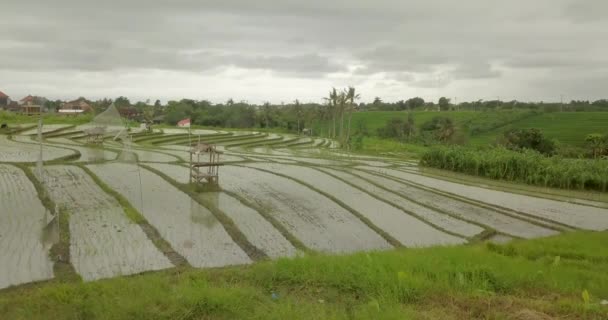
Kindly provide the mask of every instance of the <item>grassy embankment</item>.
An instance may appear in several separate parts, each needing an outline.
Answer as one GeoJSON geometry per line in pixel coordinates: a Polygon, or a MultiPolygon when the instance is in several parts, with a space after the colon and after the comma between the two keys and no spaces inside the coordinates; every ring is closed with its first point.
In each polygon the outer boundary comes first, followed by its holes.
{"type": "Polygon", "coordinates": [[[209,270],[177,269],[87,283],[75,282],[62,283],[52,282],[5,290],[0,293],[0,317],[4,319],[237,319],[242,318],[265,319],[385,319],[421,318],[430,319],[542,319],[541,314],[568,319],[608,319],[608,306],[601,305],[601,299],[608,299],[608,249],[608,232],[598,233],[575,233],[528,241],[516,241],[507,245],[481,244],[445,248],[409,249],[338,256],[310,255],[298,258],[261,262],[253,265],[209,270]]]}

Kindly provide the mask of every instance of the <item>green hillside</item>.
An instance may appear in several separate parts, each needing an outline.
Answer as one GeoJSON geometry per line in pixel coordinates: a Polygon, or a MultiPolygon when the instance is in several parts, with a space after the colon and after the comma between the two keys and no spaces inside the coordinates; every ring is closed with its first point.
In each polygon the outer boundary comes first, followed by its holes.
{"type": "Polygon", "coordinates": [[[544,113],[536,115],[497,129],[475,136],[471,137],[470,142],[477,145],[495,142],[497,137],[509,129],[516,129],[535,128],[539,129],[549,138],[558,140],[562,144],[572,145],[581,147],[585,145],[585,138],[588,134],[595,133],[599,133],[603,134],[608,133],[608,112],[569,112],[567,113],[544,113]]]}
{"type": "MultiPolygon", "coordinates": [[[[536,113],[529,111],[517,110],[513,111],[488,111],[480,112],[468,111],[436,112],[413,112],[415,124],[419,128],[426,122],[437,116],[442,116],[452,118],[457,126],[468,135],[470,144],[481,145],[493,143],[506,131],[510,129],[516,129],[535,128],[539,129],[549,138],[558,140],[561,144],[583,147],[585,143],[585,137],[591,133],[608,133],[608,112],[576,112],[554,113],[536,113]]],[[[377,130],[385,125],[390,119],[397,118],[407,119],[409,113],[401,111],[372,111],[370,112],[360,112],[353,114],[352,123],[352,130],[356,130],[360,123],[364,123],[371,136],[377,136],[377,130]]],[[[317,133],[325,134],[331,126],[329,120],[320,124],[315,128],[317,133]]]]}

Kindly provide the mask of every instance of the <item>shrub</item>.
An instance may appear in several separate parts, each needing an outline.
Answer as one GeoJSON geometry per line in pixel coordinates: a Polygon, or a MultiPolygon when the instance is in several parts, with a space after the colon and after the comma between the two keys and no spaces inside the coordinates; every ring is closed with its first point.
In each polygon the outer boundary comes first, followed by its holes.
{"type": "Polygon", "coordinates": [[[428,132],[432,132],[433,136],[439,141],[444,142],[450,142],[456,133],[456,126],[451,118],[438,116],[422,125],[421,130],[428,132]]]}
{"type": "Polygon", "coordinates": [[[501,147],[483,150],[454,146],[449,147],[435,147],[423,154],[420,161],[421,165],[495,179],[522,182],[527,184],[568,189],[582,189],[607,191],[608,185],[608,161],[591,159],[565,159],[561,157],[547,157],[535,151],[527,149],[517,152],[501,147]]]}
{"type": "Polygon", "coordinates": [[[546,155],[554,155],[556,148],[556,144],[555,142],[544,137],[544,136],[540,130],[534,128],[530,129],[515,129],[505,132],[501,144],[510,150],[519,151],[527,149],[534,150],[546,155]]]}

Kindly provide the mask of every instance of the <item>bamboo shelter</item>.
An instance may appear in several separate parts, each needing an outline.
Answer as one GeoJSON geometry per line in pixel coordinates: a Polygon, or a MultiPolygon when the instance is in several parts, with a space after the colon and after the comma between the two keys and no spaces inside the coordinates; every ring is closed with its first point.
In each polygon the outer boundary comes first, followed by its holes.
{"type": "Polygon", "coordinates": [[[198,184],[206,183],[211,184],[217,184],[219,180],[219,166],[224,165],[219,162],[222,152],[218,151],[214,145],[202,143],[199,143],[191,148],[190,153],[190,183],[196,182],[198,184]]]}
{"type": "Polygon", "coordinates": [[[84,131],[86,135],[87,139],[87,143],[96,144],[103,144],[104,138],[106,132],[105,127],[95,127],[93,128],[85,129],[84,131]]]}

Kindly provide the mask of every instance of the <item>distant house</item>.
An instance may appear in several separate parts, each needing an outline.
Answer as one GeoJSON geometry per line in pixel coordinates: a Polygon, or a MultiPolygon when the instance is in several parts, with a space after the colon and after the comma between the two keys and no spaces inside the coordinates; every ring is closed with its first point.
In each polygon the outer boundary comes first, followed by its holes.
{"type": "Polygon", "coordinates": [[[7,95],[1,91],[0,92],[0,109],[7,109],[10,103],[10,99],[8,95],[7,95]]]}
{"type": "Polygon", "coordinates": [[[72,101],[63,103],[59,109],[58,112],[61,114],[76,114],[87,113],[93,111],[93,109],[91,105],[83,98],[79,98],[79,99],[72,101]]]}
{"type": "Polygon", "coordinates": [[[19,101],[19,112],[28,115],[39,114],[44,111],[43,108],[45,98],[29,95],[19,101]]]}

